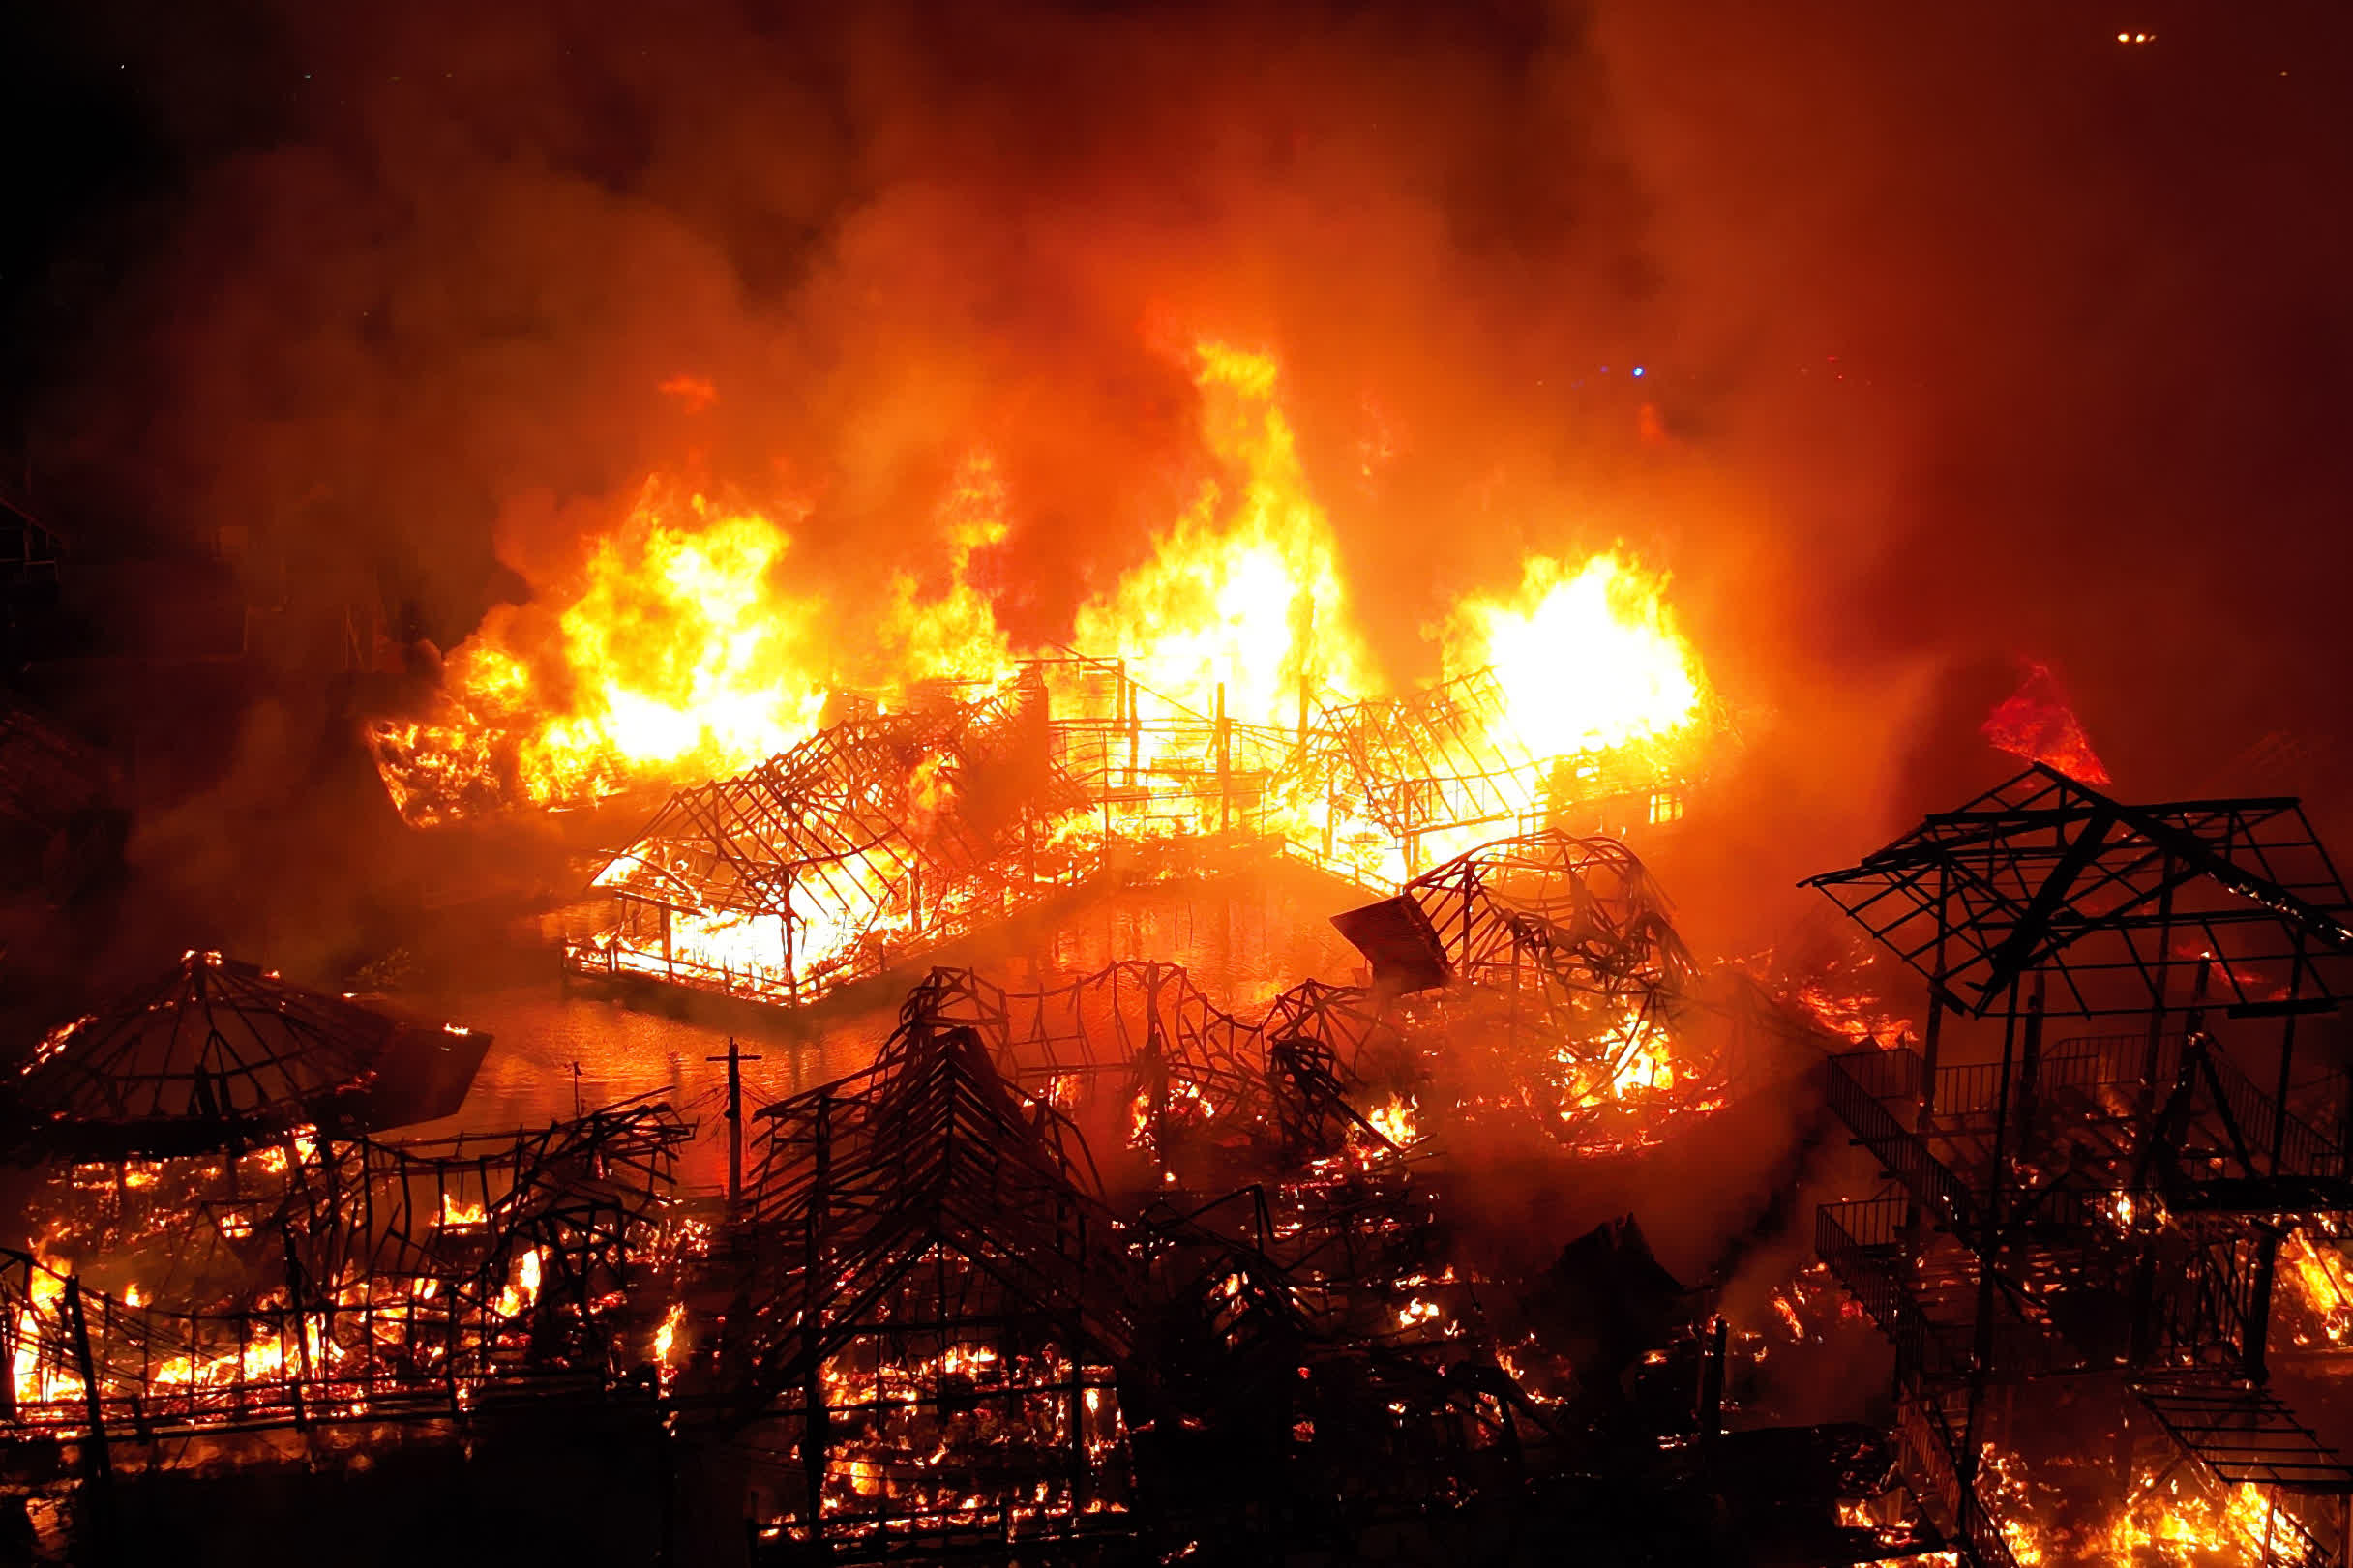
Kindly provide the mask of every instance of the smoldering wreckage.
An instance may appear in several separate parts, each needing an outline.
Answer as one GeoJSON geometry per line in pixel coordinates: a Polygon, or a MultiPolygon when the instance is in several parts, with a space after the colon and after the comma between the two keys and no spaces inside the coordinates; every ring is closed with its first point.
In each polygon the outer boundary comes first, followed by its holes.
{"type": "MultiPolygon", "coordinates": [[[[894,683],[775,702],[789,680],[735,630],[775,606],[728,599],[720,540],[770,528],[649,492],[604,570],[557,620],[566,699],[546,699],[547,647],[499,623],[386,702],[369,734],[391,801],[419,834],[569,808],[578,896],[549,918],[568,985],[631,1001],[689,991],[796,1015],[903,998],[870,1065],[777,1100],[746,1095],[734,1045],[721,1095],[643,1094],[503,1134],[462,1120],[497,1039],[389,996],[301,985],[240,956],[199,950],[29,1042],[6,1101],[31,1245],[0,1254],[0,1477],[22,1555],[74,1561],[237,1560],[324,1549],[355,1560],[1217,1562],[1373,1560],[2336,1564],[2347,1559],[2353,1469],[2320,1432],[2353,1320],[2342,1243],[2353,1221],[2353,1095],[2334,1020],[2353,977],[2353,901],[2291,799],[2133,803],[2109,786],[2071,722],[2045,717],[2022,772],[1813,882],[1852,923],[1853,947],[1812,965],[1695,955],[1638,849],[1685,830],[1738,727],[1647,577],[1627,561],[1533,567],[1520,602],[1475,606],[1445,682],[1400,697],[1368,694],[1322,592],[1314,512],[1266,502],[1081,615],[1090,646],[1018,653],[971,620],[962,583],[893,611],[960,629],[894,683]],[[1689,1280],[1660,1264],[1636,1215],[1514,1249],[1483,1216],[1499,1150],[1561,1186],[1706,1169],[1713,1142],[1757,1107],[1799,1122],[1795,1163],[1755,1228],[1689,1280]],[[1146,888],[1211,908],[1277,876],[1308,888],[1358,962],[1251,988],[1137,950],[1053,967],[962,961],[972,938],[1146,888]],[[1870,1368],[1849,1421],[1790,1423],[1775,1404],[1806,1367],[1870,1368]],[[610,629],[653,620],[710,659],[632,664],[610,629]],[[1816,1257],[1743,1293],[1742,1263],[1810,1227],[1816,1257]],[[786,718],[741,730],[660,721],[742,700],[786,718]],[[627,593],[657,599],[660,617],[604,615],[627,593]],[[1202,625],[1267,646],[1199,648],[1202,625]],[[1178,580],[1215,588],[1190,624],[1178,580]]],[[[1263,399],[1265,384],[1204,351],[1205,388],[1263,399]]],[[[1238,457],[1270,494],[1293,481],[1270,441],[1238,457]]]]}

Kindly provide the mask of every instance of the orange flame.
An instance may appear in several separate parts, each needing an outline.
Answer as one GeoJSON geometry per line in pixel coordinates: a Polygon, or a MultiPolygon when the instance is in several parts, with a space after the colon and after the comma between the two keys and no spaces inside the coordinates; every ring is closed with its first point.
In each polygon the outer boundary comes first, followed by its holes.
{"type": "Polygon", "coordinates": [[[2112,781],[2047,666],[2033,664],[2018,691],[1994,708],[1981,726],[1981,733],[1997,748],[2035,762],[2040,762],[2087,784],[2106,784],[2112,781]]]}
{"type": "Polygon", "coordinates": [[[1602,554],[1575,568],[1541,554],[1526,560],[1519,593],[1509,601],[1476,597],[1464,601],[1448,630],[1447,665],[1456,673],[1491,666],[1504,693],[1511,726],[1532,754],[1545,758],[1675,734],[1692,725],[1699,713],[1704,692],[1694,654],[1677,629],[1664,600],[1665,578],[1649,577],[1614,554],[1602,554]]]}
{"type": "Polygon", "coordinates": [[[1370,1126],[1392,1145],[1402,1148],[1414,1142],[1416,1137],[1416,1104],[1413,1099],[1392,1094],[1386,1105],[1372,1110],[1366,1118],[1370,1126]]]}
{"type": "Polygon", "coordinates": [[[1277,366],[1270,357],[1206,342],[1199,347],[1196,372],[1210,453],[1239,477],[1233,493],[1207,482],[1147,560],[1124,576],[1109,597],[1084,606],[1076,616],[1076,646],[1091,654],[1129,656],[1143,684],[1204,714],[1220,706],[1237,721],[1283,727],[1296,721],[1301,698],[1356,696],[1368,686],[1365,656],[1348,612],[1335,538],[1324,510],[1310,495],[1290,426],[1276,399],[1277,366]]]}
{"type": "MultiPolygon", "coordinates": [[[[1008,488],[993,456],[968,452],[932,518],[938,549],[928,572],[897,571],[849,638],[826,593],[795,581],[790,519],[727,505],[661,477],[647,481],[626,518],[591,547],[576,577],[532,606],[499,607],[446,662],[439,711],[372,726],[380,770],[402,816],[420,826],[509,804],[577,806],[642,784],[690,783],[745,768],[814,733],[836,694],[854,688],[888,709],[934,681],[990,689],[1009,679],[1021,661],[974,572],[1008,533],[1008,488]]],[[[1119,662],[1142,700],[1189,712],[1195,724],[1153,730],[1122,757],[1129,781],[1205,767],[1199,721],[1219,713],[1270,748],[1300,732],[1319,710],[1375,695],[1380,688],[1355,616],[1332,522],[1308,484],[1272,357],[1208,341],[1193,352],[1203,442],[1218,466],[1131,570],[1074,613],[1074,645],[1087,657],[1119,662]]],[[[1698,659],[1666,606],[1667,581],[1615,553],[1582,561],[1531,557],[1513,593],[1467,598],[1443,618],[1443,659],[1449,676],[1491,667],[1501,711],[1477,715],[1479,756],[1433,756],[1432,768],[1488,781],[1496,804],[1474,825],[1435,818],[1415,831],[1421,865],[1484,842],[1505,818],[1534,819],[1548,810],[1556,758],[1614,748],[1683,743],[1697,728],[1709,695],[1698,659]]],[[[1339,817],[1355,807],[1313,777],[1262,792],[1255,827],[1307,845],[1367,881],[1395,884],[1411,867],[1385,830],[1339,817]]],[[[761,962],[782,947],[730,915],[702,944],[761,962]]],[[[1189,831],[1182,816],[1122,805],[1102,813],[1101,831],[1189,831]]],[[[909,814],[938,812],[936,765],[909,781],[909,814]]],[[[662,389],[685,402],[704,399],[707,384],[678,376],[662,389]]],[[[1193,825],[1228,823],[1214,809],[1193,825]]]]}

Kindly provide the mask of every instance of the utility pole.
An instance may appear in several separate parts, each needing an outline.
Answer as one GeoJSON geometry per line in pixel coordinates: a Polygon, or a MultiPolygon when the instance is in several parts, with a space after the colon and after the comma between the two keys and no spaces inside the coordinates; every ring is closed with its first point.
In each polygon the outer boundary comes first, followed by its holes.
{"type": "Polygon", "coordinates": [[[726,1055],[704,1058],[711,1062],[725,1062],[727,1066],[727,1108],[725,1113],[730,1135],[728,1202],[731,1214],[740,1208],[742,1190],[742,1155],[743,1149],[741,1063],[764,1059],[759,1054],[743,1054],[735,1037],[730,1035],[726,1055]]]}

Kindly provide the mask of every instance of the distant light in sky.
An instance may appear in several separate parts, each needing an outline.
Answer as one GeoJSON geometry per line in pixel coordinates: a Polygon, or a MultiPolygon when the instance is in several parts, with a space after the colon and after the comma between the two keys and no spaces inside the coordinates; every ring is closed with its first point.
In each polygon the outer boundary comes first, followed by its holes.
{"type": "Polygon", "coordinates": [[[1645,367],[1639,365],[1632,368],[1630,372],[1632,376],[1639,378],[1645,374],[1645,367]]]}

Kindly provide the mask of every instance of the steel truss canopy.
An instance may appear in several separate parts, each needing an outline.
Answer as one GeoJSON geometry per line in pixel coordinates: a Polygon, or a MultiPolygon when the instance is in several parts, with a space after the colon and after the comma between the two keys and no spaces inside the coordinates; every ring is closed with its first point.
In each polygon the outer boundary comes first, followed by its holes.
{"type": "Polygon", "coordinates": [[[913,951],[963,935],[1075,878],[1080,869],[1053,843],[1053,830],[1086,803],[1053,760],[1036,684],[1017,682],[980,702],[855,720],[825,729],[747,773],[674,793],[636,842],[599,872],[592,884],[620,900],[624,923],[588,952],[572,951],[569,962],[776,998],[808,1001],[846,982],[872,976],[913,951]]]}
{"type": "Polygon", "coordinates": [[[1923,977],[1948,1004],[1981,1018],[1998,1006],[2009,988],[2031,972],[2046,977],[2048,1011],[2080,1016],[2130,1014],[2212,1000],[2239,1018],[2328,1011],[2353,992],[2353,900],[2294,798],[2253,798],[2127,805],[2040,763],[1956,810],[1938,814],[1855,866],[1806,879],[1923,977]]]}
{"type": "Polygon", "coordinates": [[[1170,1160],[1177,1138],[1201,1153],[1213,1146],[1238,1159],[1329,1152],[1352,1133],[1384,1147],[1389,1141],[1350,1107],[1346,1094],[1361,1086],[1367,1057],[1394,1066],[1409,1050],[1392,1021],[1359,989],[1307,980],[1278,995],[1262,1015],[1245,1020],[1214,1004],[1180,964],[1124,960],[1070,982],[1034,991],[1003,991],[968,970],[937,968],[908,996],[901,1030],[971,1030],[1007,1082],[1027,1085],[1058,1107],[1084,1109],[1107,1099],[1132,1110],[1136,1139],[1148,1142],[1154,1160],[1170,1160]]]}

